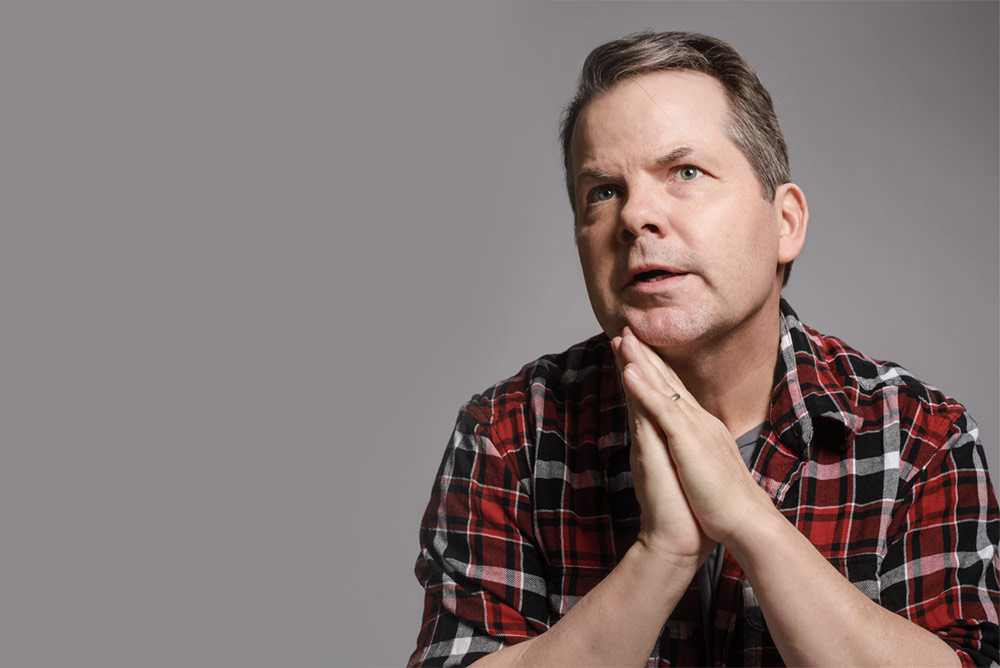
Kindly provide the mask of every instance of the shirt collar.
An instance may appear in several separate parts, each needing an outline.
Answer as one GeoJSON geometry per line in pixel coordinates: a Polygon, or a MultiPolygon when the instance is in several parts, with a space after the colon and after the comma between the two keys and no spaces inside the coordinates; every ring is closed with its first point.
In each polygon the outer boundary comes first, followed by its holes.
{"type": "Polygon", "coordinates": [[[862,419],[853,410],[853,404],[843,390],[843,378],[850,375],[849,370],[837,368],[837,359],[828,357],[823,337],[801,323],[791,306],[782,298],[780,302],[781,319],[780,326],[779,353],[775,371],[769,421],[773,430],[783,442],[803,458],[809,458],[812,447],[825,447],[848,448],[862,425],[862,419]]]}

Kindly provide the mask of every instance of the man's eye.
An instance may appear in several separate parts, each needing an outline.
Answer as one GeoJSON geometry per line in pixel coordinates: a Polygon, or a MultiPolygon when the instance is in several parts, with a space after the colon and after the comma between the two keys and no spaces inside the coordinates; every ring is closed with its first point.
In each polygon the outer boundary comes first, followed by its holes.
{"type": "Polygon", "coordinates": [[[677,174],[680,181],[690,181],[695,179],[702,174],[701,170],[694,166],[686,165],[679,168],[677,174]]]}
{"type": "Polygon", "coordinates": [[[618,190],[613,186],[601,186],[592,190],[589,196],[590,203],[607,201],[617,196],[618,190]]]}

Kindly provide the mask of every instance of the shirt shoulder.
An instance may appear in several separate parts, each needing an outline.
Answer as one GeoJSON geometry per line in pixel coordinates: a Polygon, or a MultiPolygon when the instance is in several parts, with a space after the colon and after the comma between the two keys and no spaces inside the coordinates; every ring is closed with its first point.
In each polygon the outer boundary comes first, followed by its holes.
{"type": "Polygon", "coordinates": [[[545,355],[523,366],[518,373],[497,383],[472,397],[460,410],[458,430],[477,434],[481,443],[506,462],[526,490],[533,491],[536,479],[557,476],[557,469],[568,466],[575,470],[590,472],[573,479],[579,485],[607,466],[610,457],[628,444],[624,397],[609,340],[604,334],[598,334],[560,353],[545,355]]]}
{"type": "Polygon", "coordinates": [[[522,415],[526,412],[542,415],[554,412],[567,412],[589,397],[596,397],[599,393],[602,382],[606,383],[609,375],[614,375],[614,362],[609,340],[604,334],[598,334],[559,353],[544,355],[526,364],[515,374],[474,395],[461,409],[482,425],[492,428],[514,415],[522,415]]]}
{"type": "Polygon", "coordinates": [[[837,337],[823,334],[808,326],[802,325],[816,360],[817,378],[826,391],[842,393],[849,410],[853,413],[855,432],[865,434],[877,429],[884,435],[898,431],[900,441],[898,445],[903,477],[907,477],[907,468],[911,472],[921,469],[944,450],[963,445],[971,445],[979,441],[979,428],[963,404],[932,385],[921,380],[906,368],[895,362],[873,358],[855,349],[837,337]]]}
{"type": "Polygon", "coordinates": [[[830,370],[845,388],[852,388],[861,396],[876,397],[890,387],[905,393],[908,398],[925,406],[930,410],[950,410],[962,406],[956,400],[946,395],[935,387],[920,380],[906,368],[895,362],[873,358],[855,349],[838,337],[823,334],[803,323],[802,328],[808,336],[811,345],[820,363],[830,370]]]}

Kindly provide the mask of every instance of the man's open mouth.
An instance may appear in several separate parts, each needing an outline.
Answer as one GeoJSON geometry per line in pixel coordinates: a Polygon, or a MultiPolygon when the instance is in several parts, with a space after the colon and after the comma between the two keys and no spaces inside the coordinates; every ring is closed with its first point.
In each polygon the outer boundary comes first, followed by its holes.
{"type": "Polygon", "coordinates": [[[652,271],[639,272],[633,279],[634,282],[656,282],[664,280],[671,277],[680,275],[681,274],[671,272],[664,270],[650,270],[652,271]]]}

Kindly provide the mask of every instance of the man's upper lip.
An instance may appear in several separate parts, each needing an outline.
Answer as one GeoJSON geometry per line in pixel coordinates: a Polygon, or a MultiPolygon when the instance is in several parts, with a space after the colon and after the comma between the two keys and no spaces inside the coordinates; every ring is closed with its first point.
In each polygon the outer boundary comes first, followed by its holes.
{"type": "Polygon", "coordinates": [[[673,274],[678,274],[689,273],[682,269],[674,266],[656,264],[642,264],[640,265],[630,266],[626,275],[624,286],[627,286],[633,283],[638,275],[648,272],[657,271],[665,272],[673,274]]]}

